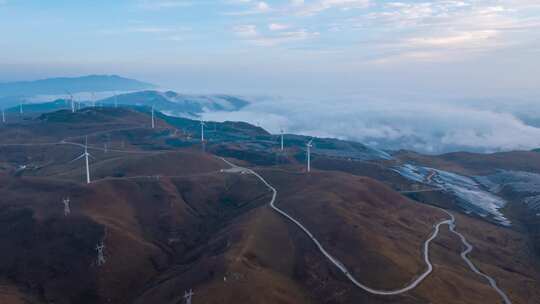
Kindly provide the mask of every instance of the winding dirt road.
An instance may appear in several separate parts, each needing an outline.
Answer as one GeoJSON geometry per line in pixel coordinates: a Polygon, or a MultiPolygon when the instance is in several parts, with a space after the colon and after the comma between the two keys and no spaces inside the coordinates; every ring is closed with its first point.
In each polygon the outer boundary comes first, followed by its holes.
{"type": "Polygon", "coordinates": [[[359,282],[348,270],[345,265],[327,251],[310,231],[297,220],[275,205],[277,194],[277,190],[258,173],[250,169],[238,166],[221,157],[220,158],[232,168],[224,171],[234,173],[248,173],[254,175],[272,191],[272,197],[269,205],[275,211],[299,227],[315,244],[323,255],[335,266],[356,286],[371,294],[380,295],[397,295],[405,293],[415,288],[427,278],[433,272],[433,266],[430,260],[429,252],[430,244],[438,235],[440,230],[440,226],[445,225],[449,225],[449,230],[460,238],[466,249],[460,254],[472,271],[486,279],[494,290],[500,295],[505,304],[512,304],[507,295],[498,287],[494,279],[478,270],[478,269],[467,256],[473,249],[473,246],[468,242],[464,236],[455,230],[456,226],[456,221],[454,216],[449,212],[443,209],[441,210],[451,217],[449,219],[443,220],[434,226],[434,230],[430,237],[424,242],[423,249],[423,256],[426,266],[426,270],[419,276],[405,287],[394,290],[380,290],[369,287],[359,282]]]}

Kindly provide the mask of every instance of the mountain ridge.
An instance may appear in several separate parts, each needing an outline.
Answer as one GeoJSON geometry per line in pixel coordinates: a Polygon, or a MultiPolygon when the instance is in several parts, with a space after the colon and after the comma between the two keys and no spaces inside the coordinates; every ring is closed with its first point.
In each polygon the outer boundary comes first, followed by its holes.
{"type": "Polygon", "coordinates": [[[0,97],[17,96],[24,96],[45,95],[87,92],[99,92],[120,90],[124,91],[137,90],[156,88],[157,86],[153,84],[133,79],[123,77],[116,75],[87,75],[78,77],[58,77],[41,79],[30,81],[4,82],[0,83],[0,97]]]}

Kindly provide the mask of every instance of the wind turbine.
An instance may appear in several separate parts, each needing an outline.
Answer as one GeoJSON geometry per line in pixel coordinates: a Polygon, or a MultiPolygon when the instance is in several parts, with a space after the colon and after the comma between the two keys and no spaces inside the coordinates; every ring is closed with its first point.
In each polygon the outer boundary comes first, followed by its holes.
{"type": "Polygon", "coordinates": [[[285,150],[284,149],[284,132],[282,128],[281,130],[281,151],[285,150]]]}
{"type": "Polygon", "coordinates": [[[310,172],[311,170],[311,149],[313,146],[313,139],[312,139],[306,144],[307,150],[307,172],[310,172]]]}
{"type": "Polygon", "coordinates": [[[2,108],[2,122],[5,123],[6,123],[5,110],[6,109],[2,108]]]}
{"type": "Polygon", "coordinates": [[[93,91],[91,94],[91,101],[92,107],[96,107],[95,94],[93,91]]]}
{"type": "Polygon", "coordinates": [[[201,127],[201,142],[204,143],[204,128],[206,124],[205,123],[202,119],[202,117],[200,121],[201,127]]]}
{"type": "Polygon", "coordinates": [[[153,104],[152,107],[151,112],[151,116],[152,122],[151,120],[152,129],[156,128],[155,127],[155,116],[154,111],[155,113],[154,106],[153,104]]]}
{"type": "Polygon", "coordinates": [[[68,90],[67,93],[70,97],[71,112],[74,113],[75,113],[75,105],[73,96],[68,90]]]}
{"type": "Polygon", "coordinates": [[[23,109],[23,104],[21,101],[19,109],[20,115],[23,115],[24,114],[23,109]]]}
{"type": "Polygon", "coordinates": [[[89,161],[89,157],[92,157],[88,151],[87,137],[85,138],[84,153],[75,159],[70,162],[74,162],[80,159],[85,158],[86,170],[86,174],[87,184],[90,184],[91,182],[90,174],[89,161]]]}

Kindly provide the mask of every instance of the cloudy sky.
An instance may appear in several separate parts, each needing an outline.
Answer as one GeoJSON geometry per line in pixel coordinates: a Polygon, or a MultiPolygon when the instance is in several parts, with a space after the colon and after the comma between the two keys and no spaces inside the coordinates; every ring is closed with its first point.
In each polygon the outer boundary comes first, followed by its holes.
{"type": "MultiPolygon", "coordinates": [[[[271,109],[278,114],[307,104],[310,112],[332,111],[349,114],[370,115],[363,120],[363,133],[390,136],[413,136],[423,118],[441,117],[432,123],[437,132],[430,134],[440,142],[460,140],[458,146],[478,141],[476,134],[495,133],[491,125],[496,118],[504,119],[518,135],[507,142],[493,144],[493,140],[480,140],[495,150],[523,147],[525,142],[540,136],[533,124],[537,119],[540,85],[540,0],[441,0],[437,1],[339,0],[124,0],[63,1],[0,0],[0,81],[4,81],[97,73],[119,74],[152,82],[184,92],[219,92],[272,97],[259,104],[257,109],[265,112],[271,109]],[[480,122],[468,121],[471,129],[467,140],[454,130],[464,124],[457,125],[456,118],[468,118],[479,117],[480,122]],[[395,132],[396,126],[389,126],[392,133],[380,133],[379,123],[391,117],[408,127],[395,132]]],[[[318,133],[367,140],[366,136],[355,136],[334,126],[318,129],[308,124],[296,128],[318,133]]],[[[431,138],[423,138],[424,146],[438,151],[439,146],[432,147],[431,138]]],[[[312,121],[322,118],[314,114],[312,121]]]]}

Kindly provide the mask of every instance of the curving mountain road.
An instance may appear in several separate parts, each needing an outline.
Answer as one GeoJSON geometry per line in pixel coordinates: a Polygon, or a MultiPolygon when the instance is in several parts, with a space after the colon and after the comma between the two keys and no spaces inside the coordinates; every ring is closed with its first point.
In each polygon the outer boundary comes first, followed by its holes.
{"type": "Polygon", "coordinates": [[[219,158],[232,167],[229,172],[235,172],[248,173],[254,175],[272,191],[272,197],[270,203],[271,208],[292,222],[302,230],[315,244],[323,255],[347,277],[353,284],[367,292],[377,295],[398,295],[409,291],[415,288],[429,276],[434,269],[429,257],[429,244],[438,236],[441,225],[448,225],[451,232],[459,236],[466,249],[460,254],[471,270],[481,276],[488,280],[491,286],[501,297],[505,304],[512,304],[508,297],[497,285],[495,280],[491,277],[479,271],[476,266],[472,263],[467,256],[473,249],[473,246],[468,242],[464,236],[455,230],[456,225],[454,216],[444,209],[440,209],[451,217],[448,219],[444,220],[434,225],[434,231],[430,237],[426,240],[423,246],[423,254],[427,269],[418,277],[412,282],[404,288],[393,290],[379,290],[371,288],[361,283],[347,270],[346,266],[328,252],[311,232],[297,220],[276,206],[275,203],[277,196],[277,190],[260,175],[256,172],[250,169],[238,166],[221,157],[219,158]]]}
{"type": "Polygon", "coordinates": [[[495,280],[490,276],[480,271],[468,257],[468,255],[474,248],[467,240],[463,235],[455,230],[456,227],[454,215],[443,209],[440,209],[451,217],[451,221],[449,225],[449,230],[453,233],[457,235],[465,246],[465,250],[460,254],[462,258],[466,263],[472,271],[486,279],[489,283],[492,288],[499,294],[505,304],[510,304],[512,303],[508,296],[499,288],[495,280]]]}

